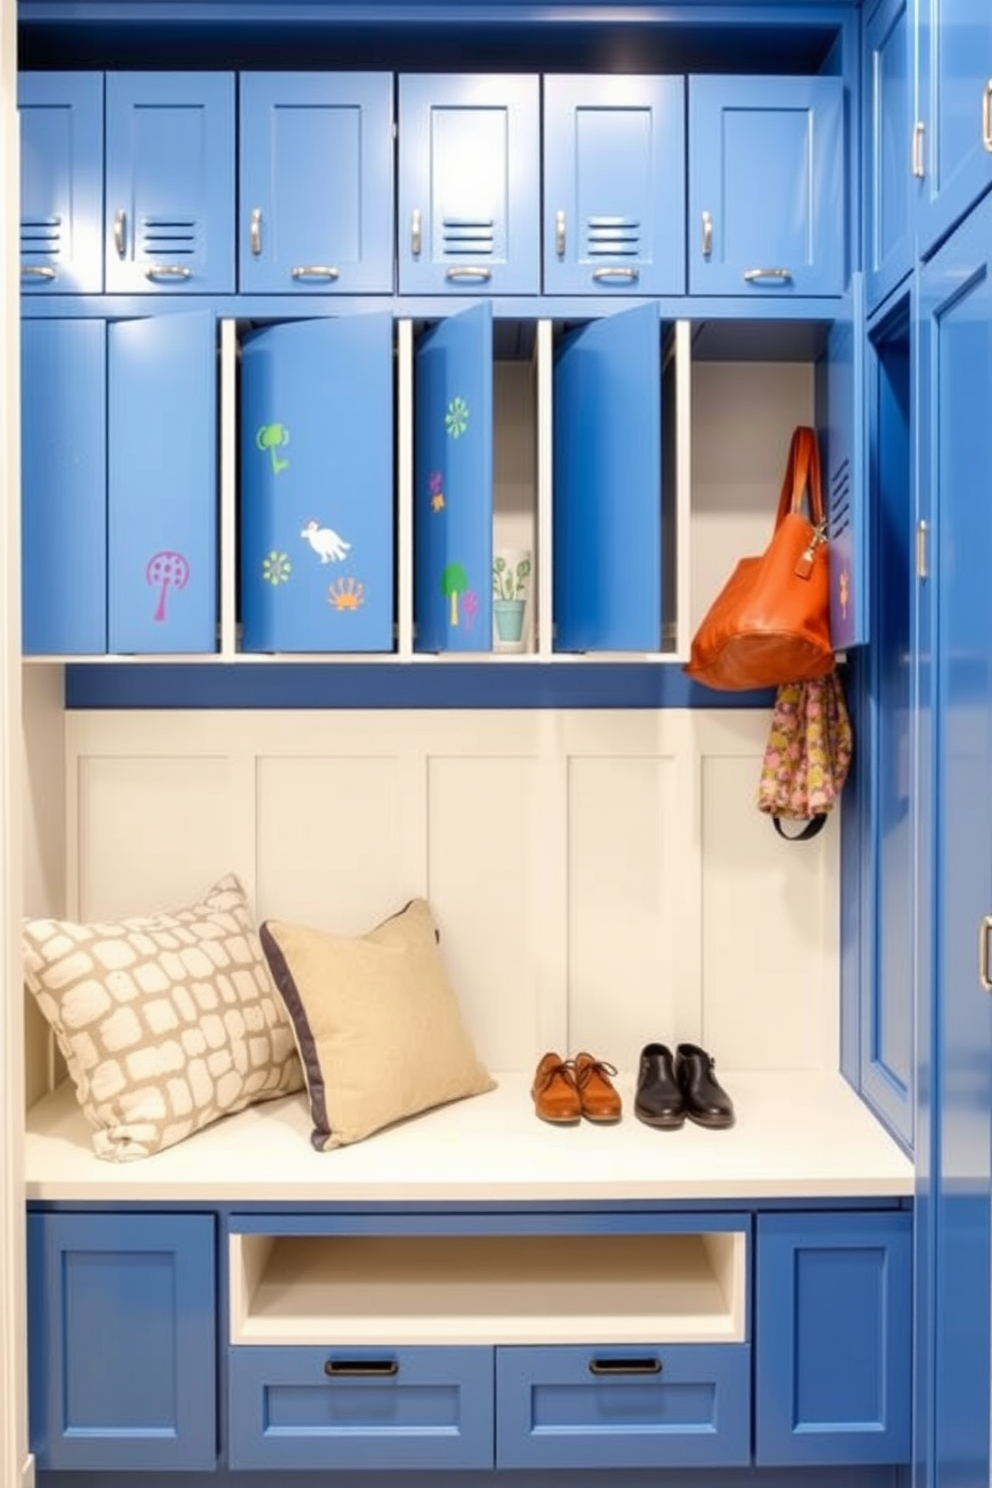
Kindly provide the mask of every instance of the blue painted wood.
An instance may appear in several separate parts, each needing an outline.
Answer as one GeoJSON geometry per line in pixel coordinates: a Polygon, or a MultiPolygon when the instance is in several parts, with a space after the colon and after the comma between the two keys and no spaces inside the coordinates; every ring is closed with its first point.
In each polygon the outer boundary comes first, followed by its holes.
{"type": "Polygon", "coordinates": [[[920,482],[933,501],[934,644],[933,687],[933,1043],[927,1076],[933,1083],[933,1169],[927,1185],[932,1227],[927,1237],[933,1278],[931,1358],[935,1389],[932,1481],[942,1486],[985,1481],[989,1478],[990,1310],[992,1303],[992,1000],[979,979],[983,921],[992,911],[992,848],[987,791],[992,765],[992,634],[988,598],[992,543],[986,500],[992,472],[992,205],[989,197],[922,271],[920,287],[920,482]]]}
{"type": "Polygon", "coordinates": [[[151,1470],[212,1468],[216,1459],[214,1269],[214,1220],[208,1215],[31,1213],[28,1218],[30,1443],[40,1468],[151,1470]]]}
{"type": "Polygon", "coordinates": [[[347,294],[392,291],[394,274],[393,79],[389,73],[247,72],[239,76],[239,290],[246,293],[347,294]]]}
{"type": "Polygon", "coordinates": [[[232,293],[235,285],[235,102],[233,73],[113,72],[106,76],[106,178],[105,219],[106,289],[113,293],[232,293]],[[126,214],[115,234],[118,212],[126,214]]]}
{"type": "Polygon", "coordinates": [[[107,546],[106,333],[103,321],[24,320],[21,329],[21,460],[22,644],[25,654],[77,654],[107,651],[107,546]]]}
{"type": "Polygon", "coordinates": [[[917,5],[917,111],[925,130],[925,175],[914,183],[915,221],[920,251],[925,257],[992,184],[992,97],[987,90],[992,79],[992,12],[986,0],[928,0],[917,5]]]}
{"type": "Polygon", "coordinates": [[[682,294],[685,287],[685,83],[682,77],[570,76],[552,74],[543,79],[543,286],[545,294],[682,294]]]}
{"type": "Polygon", "coordinates": [[[816,368],[816,422],[820,434],[824,501],[828,523],[830,588],[830,624],[833,646],[839,650],[867,643],[869,636],[870,573],[868,568],[869,540],[865,496],[864,449],[865,370],[863,275],[854,274],[844,304],[827,337],[826,351],[816,368]]]}
{"type": "Polygon", "coordinates": [[[691,294],[750,294],[754,297],[841,294],[847,282],[847,206],[844,87],[840,77],[753,77],[731,76],[692,76],[689,80],[689,172],[688,257],[691,294]],[[704,212],[713,224],[708,252],[704,233],[704,212]]]}
{"type": "Polygon", "coordinates": [[[864,261],[868,306],[875,307],[903,280],[912,267],[915,245],[912,229],[913,184],[911,150],[914,122],[915,13],[907,0],[880,0],[865,25],[863,74],[866,92],[863,120],[864,196],[864,261]]]}
{"type": "Polygon", "coordinates": [[[746,1344],[660,1344],[656,1346],[555,1346],[499,1347],[496,1351],[497,1465],[512,1468],[609,1468],[614,1469],[746,1465],[750,1459],[751,1416],[750,1411],[751,1348],[746,1344]]]}
{"type": "Polygon", "coordinates": [[[388,652],[393,649],[393,405],[392,318],[387,314],[287,323],[262,329],[245,338],[241,360],[241,603],[244,651],[388,652]]]}
{"type": "Polygon", "coordinates": [[[229,1461],[232,1468],[343,1469],[431,1469],[492,1467],[494,1449],[493,1396],[493,1349],[486,1347],[391,1347],[387,1342],[381,1347],[232,1346],[228,1356],[229,1461]]]}
{"type": "Polygon", "coordinates": [[[484,294],[537,294],[540,288],[540,119],[538,76],[430,74],[399,77],[398,281],[401,293],[484,294]]]}
{"type": "Polygon", "coordinates": [[[493,363],[491,306],[486,301],[438,323],[420,338],[415,348],[414,419],[414,581],[415,646],[418,651],[488,651],[492,649],[493,441],[493,363]]]}
{"type": "Polygon", "coordinates": [[[823,1213],[760,1215],[757,1222],[755,1289],[755,1459],[761,1465],[904,1463],[910,1460],[912,1221],[910,1213],[868,1213],[849,1216],[823,1213]]]}
{"type": "Polygon", "coordinates": [[[103,76],[94,72],[21,72],[18,76],[18,103],[20,127],[20,253],[21,291],[26,294],[100,293],[103,288],[103,76]]]}
{"type": "Polygon", "coordinates": [[[115,323],[109,329],[108,646],[113,652],[160,653],[212,652],[217,644],[217,540],[215,328],[212,316],[206,312],[115,323]]]}
{"type": "Polygon", "coordinates": [[[662,335],[657,309],[649,305],[579,327],[562,338],[556,349],[553,379],[553,577],[555,648],[560,651],[658,651],[661,645],[662,335]]]}

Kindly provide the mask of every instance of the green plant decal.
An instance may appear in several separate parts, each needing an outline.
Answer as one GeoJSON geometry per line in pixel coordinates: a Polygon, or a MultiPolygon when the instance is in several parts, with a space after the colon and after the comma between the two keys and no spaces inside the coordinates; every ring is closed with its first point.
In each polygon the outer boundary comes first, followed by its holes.
{"type": "Polygon", "coordinates": [[[263,581],[275,586],[288,581],[292,570],[292,566],[287,554],[272,550],[265,557],[262,564],[262,577],[263,581]]]}
{"type": "Polygon", "coordinates": [[[453,627],[458,626],[458,596],[466,591],[469,586],[467,574],[461,563],[453,562],[446,565],[441,578],[441,593],[450,600],[449,624],[453,627]]]}
{"type": "Polygon", "coordinates": [[[526,593],[526,581],[531,571],[530,559],[524,559],[517,563],[515,571],[502,556],[496,556],[493,567],[493,596],[497,599],[508,600],[523,599],[526,593]]]}
{"type": "Polygon", "coordinates": [[[445,423],[448,434],[453,438],[457,439],[466,431],[469,417],[469,408],[462,398],[456,397],[450,401],[446,414],[445,423]]]}
{"type": "Polygon", "coordinates": [[[258,431],[256,437],[256,446],[260,450],[269,452],[272,464],[273,473],[278,474],[289,465],[288,459],[281,459],[277,454],[277,449],[288,444],[290,437],[288,428],[280,423],[271,423],[262,426],[258,431]]]}

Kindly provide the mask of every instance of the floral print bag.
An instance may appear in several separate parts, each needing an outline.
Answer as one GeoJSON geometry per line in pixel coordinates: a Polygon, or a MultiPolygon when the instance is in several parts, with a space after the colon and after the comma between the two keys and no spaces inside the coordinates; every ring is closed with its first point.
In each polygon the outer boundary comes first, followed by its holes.
{"type": "Polygon", "coordinates": [[[764,755],[757,796],[758,810],[771,816],[777,832],[790,840],[809,840],[821,830],[845,783],[853,752],[852,729],[839,674],[835,668],[823,677],[779,685],[764,755]],[[795,833],[783,831],[782,820],[805,823],[802,830],[795,833]]]}

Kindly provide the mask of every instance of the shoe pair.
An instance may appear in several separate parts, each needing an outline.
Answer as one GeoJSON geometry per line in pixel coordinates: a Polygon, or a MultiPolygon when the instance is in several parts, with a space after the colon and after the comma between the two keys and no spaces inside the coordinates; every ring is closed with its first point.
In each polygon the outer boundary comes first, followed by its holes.
{"type": "Polygon", "coordinates": [[[665,1129],[676,1129],[682,1126],[686,1117],[703,1127],[726,1128],[734,1125],[735,1115],[732,1100],[715,1078],[713,1058],[698,1045],[679,1043],[674,1056],[666,1044],[650,1043],[643,1048],[640,1058],[634,1109],[638,1119],[650,1126],[665,1129]]]}
{"type": "Polygon", "coordinates": [[[621,1115],[621,1099],[610,1079],[618,1073],[615,1067],[583,1051],[570,1060],[562,1060],[556,1052],[548,1052],[541,1059],[536,1070],[531,1090],[536,1116],[553,1124],[576,1124],[582,1118],[599,1123],[619,1122],[621,1115]]]}

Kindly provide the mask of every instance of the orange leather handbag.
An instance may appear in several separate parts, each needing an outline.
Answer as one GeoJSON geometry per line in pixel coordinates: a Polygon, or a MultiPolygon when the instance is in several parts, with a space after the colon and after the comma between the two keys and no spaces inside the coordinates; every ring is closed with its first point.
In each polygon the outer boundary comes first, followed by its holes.
{"type": "Polygon", "coordinates": [[[793,433],[772,539],[763,555],[741,559],[699,626],[684,670],[693,678],[716,690],[745,690],[807,680],[827,674],[835,664],[830,635],[828,558],[818,442],[814,429],[800,425],[793,433]],[[804,494],[808,497],[808,515],[802,510],[804,494]]]}

